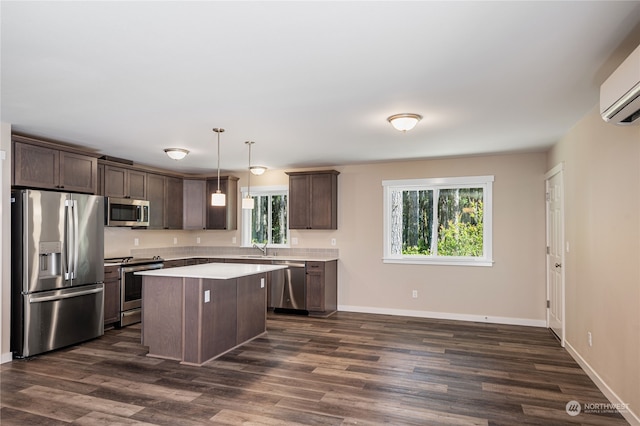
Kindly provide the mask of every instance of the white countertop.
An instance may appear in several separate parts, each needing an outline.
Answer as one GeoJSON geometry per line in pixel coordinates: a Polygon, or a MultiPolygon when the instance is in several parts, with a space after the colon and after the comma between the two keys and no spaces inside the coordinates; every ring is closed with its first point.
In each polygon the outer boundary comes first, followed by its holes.
{"type": "Polygon", "coordinates": [[[257,264],[227,263],[211,263],[207,264],[203,264],[162,269],[150,270],[135,272],[135,275],[165,277],[182,277],[189,278],[220,279],[218,280],[230,279],[287,268],[287,265],[257,264]]]}

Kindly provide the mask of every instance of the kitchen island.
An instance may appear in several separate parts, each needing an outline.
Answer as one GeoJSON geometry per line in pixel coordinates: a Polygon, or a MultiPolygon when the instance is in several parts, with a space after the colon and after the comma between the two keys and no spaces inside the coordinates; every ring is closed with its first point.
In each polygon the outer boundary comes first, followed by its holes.
{"type": "Polygon", "coordinates": [[[137,272],[142,278],[142,344],[149,348],[148,356],[181,361],[182,364],[201,365],[266,332],[266,277],[271,271],[287,268],[283,265],[245,264],[231,264],[213,263],[137,272]]]}

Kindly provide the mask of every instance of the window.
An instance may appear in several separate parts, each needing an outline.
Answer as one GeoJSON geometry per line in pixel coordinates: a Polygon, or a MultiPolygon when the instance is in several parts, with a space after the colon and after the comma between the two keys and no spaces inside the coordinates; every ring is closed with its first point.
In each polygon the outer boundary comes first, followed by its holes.
{"type": "Polygon", "coordinates": [[[493,176],[465,177],[383,181],[384,203],[384,263],[412,263],[487,266],[492,266],[492,190],[493,176]]]}
{"type": "MultiPolygon", "coordinates": [[[[288,216],[288,186],[277,186],[273,187],[257,187],[251,188],[251,194],[254,201],[254,210],[242,209],[242,245],[246,247],[250,247],[254,244],[262,245],[266,243],[270,247],[288,247],[289,243],[289,234],[287,218],[288,216]]],[[[242,197],[246,196],[246,188],[242,188],[242,197]]]]}

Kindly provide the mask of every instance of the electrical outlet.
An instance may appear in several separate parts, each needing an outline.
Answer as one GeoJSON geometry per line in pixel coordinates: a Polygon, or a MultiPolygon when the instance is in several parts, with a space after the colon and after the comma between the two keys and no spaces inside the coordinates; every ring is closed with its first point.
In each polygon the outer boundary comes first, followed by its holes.
{"type": "Polygon", "coordinates": [[[592,338],[592,334],[591,332],[587,332],[588,343],[589,347],[592,347],[593,343],[592,338]]]}
{"type": "Polygon", "coordinates": [[[199,244],[201,243],[201,239],[200,237],[196,237],[196,243],[199,244]]]}
{"type": "Polygon", "coordinates": [[[332,238],[331,240],[331,244],[332,246],[336,246],[336,238],[332,238]]]}
{"type": "Polygon", "coordinates": [[[134,238],[134,246],[139,246],[139,238],[134,238]]]}
{"type": "Polygon", "coordinates": [[[177,244],[178,242],[178,240],[175,236],[173,239],[173,244],[177,244]]]}
{"type": "Polygon", "coordinates": [[[265,279],[263,278],[261,278],[260,285],[261,283],[261,287],[259,288],[264,288],[265,286],[265,279]]]}
{"type": "Polygon", "coordinates": [[[297,245],[298,243],[298,239],[297,237],[293,237],[292,239],[291,237],[291,241],[292,245],[297,245]]]}
{"type": "Polygon", "coordinates": [[[412,293],[412,298],[418,298],[418,292],[417,290],[413,290],[412,293]]]}
{"type": "Polygon", "coordinates": [[[210,301],[210,290],[205,290],[204,295],[204,303],[209,303],[210,301]]]}
{"type": "Polygon", "coordinates": [[[232,244],[236,244],[237,242],[237,237],[233,236],[235,237],[232,237],[232,244]]]}

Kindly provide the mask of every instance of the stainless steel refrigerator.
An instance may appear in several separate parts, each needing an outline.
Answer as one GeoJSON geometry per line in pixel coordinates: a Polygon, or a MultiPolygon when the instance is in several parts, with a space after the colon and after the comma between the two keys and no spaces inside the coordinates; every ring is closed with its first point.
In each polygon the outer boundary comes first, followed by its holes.
{"type": "Polygon", "coordinates": [[[104,198],[98,196],[34,190],[21,190],[12,192],[12,316],[11,349],[15,357],[27,357],[101,336],[104,332],[103,322],[104,234],[104,198]]]}

